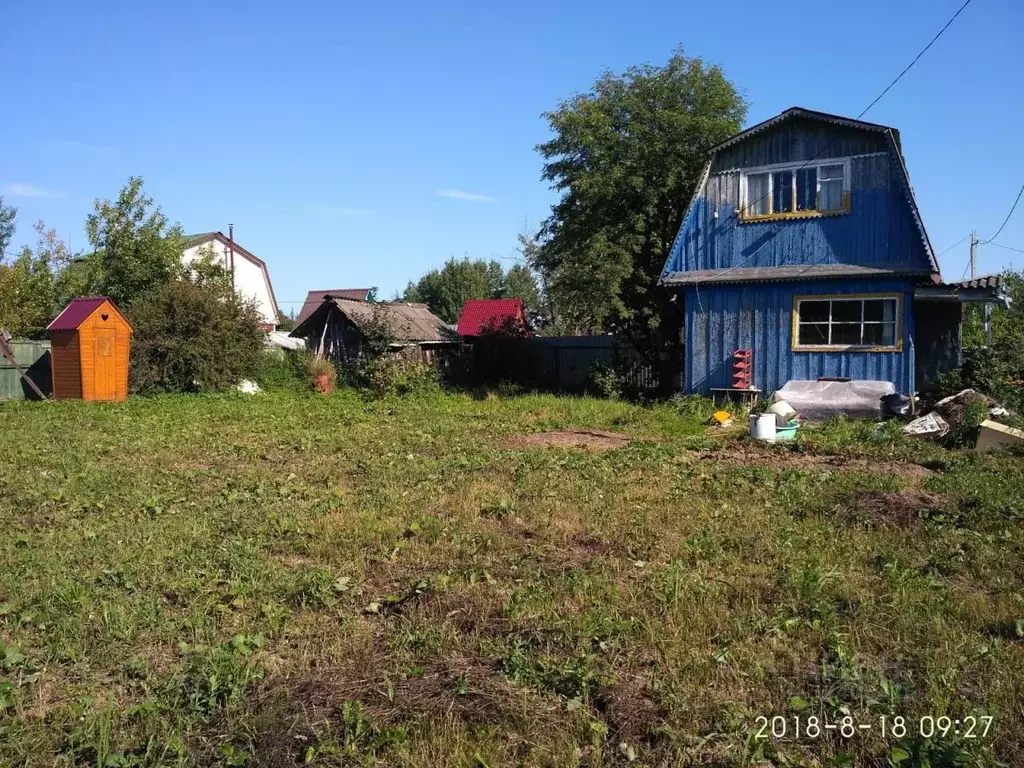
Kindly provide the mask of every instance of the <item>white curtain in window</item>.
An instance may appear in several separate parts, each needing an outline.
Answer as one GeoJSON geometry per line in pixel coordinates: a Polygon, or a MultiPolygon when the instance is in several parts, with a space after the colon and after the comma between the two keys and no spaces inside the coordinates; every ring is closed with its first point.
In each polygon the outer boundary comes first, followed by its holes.
{"type": "Polygon", "coordinates": [[[890,323],[895,323],[896,319],[896,312],[897,302],[892,299],[888,299],[883,302],[883,322],[890,323]]]}
{"type": "Polygon", "coordinates": [[[819,173],[819,181],[820,187],[819,210],[840,210],[843,206],[843,181],[844,165],[839,165],[821,166],[819,173]]]}
{"type": "Polygon", "coordinates": [[[769,192],[769,173],[759,173],[746,176],[746,215],[751,216],[767,215],[770,211],[769,206],[770,197],[769,192]]]}
{"type": "Polygon", "coordinates": [[[891,299],[883,301],[883,335],[882,344],[889,346],[896,344],[896,334],[897,320],[896,316],[897,302],[891,299]]]}

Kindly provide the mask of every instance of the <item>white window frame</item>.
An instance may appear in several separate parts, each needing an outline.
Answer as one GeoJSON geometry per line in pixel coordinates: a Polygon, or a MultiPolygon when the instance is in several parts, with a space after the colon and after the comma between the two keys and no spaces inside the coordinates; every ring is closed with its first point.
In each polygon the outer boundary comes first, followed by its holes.
{"type": "Polygon", "coordinates": [[[740,220],[745,221],[762,221],[770,219],[807,218],[845,214],[850,212],[850,196],[851,186],[850,157],[817,160],[811,163],[799,162],[776,164],[742,169],[740,173],[740,220]],[[812,168],[816,169],[816,206],[820,198],[821,168],[836,165],[843,166],[843,181],[840,208],[830,209],[819,209],[800,211],[795,210],[797,195],[797,170],[812,168]],[[747,179],[751,175],[768,174],[767,214],[749,214],[748,188],[747,179]],[[792,184],[791,197],[794,207],[793,211],[776,212],[772,210],[775,193],[774,182],[775,172],[792,170],[792,184]]]}
{"type": "MultiPolygon", "coordinates": [[[[850,294],[804,295],[794,297],[791,347],[792,351],[855,351],[888,352],[902,351],[902,327],[903,295],[898,293],[887,293],[883,294],[850,294]],[[817,325],[825,323],[818,321],[801,321],[800,309],[803,302],[830,302],[828,326],[830,341],[833,324],[851,324],[844,321],[833,321],[831,303],[841,302],[864,302],[874,300],[889,300],[895,302],[894,330],[894,343],[890,345],[856,344],[800,344],[799,339],[800,325],[817,325]]],[[[860,323],[862,339],[865,325],[884,325],[886,321],[865,321],[862,306],[860,323]]]]}

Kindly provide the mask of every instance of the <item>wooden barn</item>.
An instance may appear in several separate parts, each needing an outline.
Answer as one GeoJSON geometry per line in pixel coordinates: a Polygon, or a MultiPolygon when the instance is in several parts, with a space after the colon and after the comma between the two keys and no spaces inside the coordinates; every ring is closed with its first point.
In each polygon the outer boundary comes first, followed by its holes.
{"type": "Polygon", "coordinates": [[[366,339],[381,333],[389,338],[388,346],[390,354],[446,367],[448,358],[460,350],[461,339],[458,333],[429,311],[426,305],[396,302],[374,303],[329,295],[324,296],[319,306],[306,317],[291,333],[292,337],[305,339],[307,348],[317,355],[343,364],[361,357],[366,339]]]}
{"type": "Polygon", "coordinates": [[[130,343],[132,328],[123,315],[108,297],[86,297],[72,300],[48,327],[50,333],[53,398],[58,399],[79,399],[101,401],[121,401],[126,400],[130,343]]]}

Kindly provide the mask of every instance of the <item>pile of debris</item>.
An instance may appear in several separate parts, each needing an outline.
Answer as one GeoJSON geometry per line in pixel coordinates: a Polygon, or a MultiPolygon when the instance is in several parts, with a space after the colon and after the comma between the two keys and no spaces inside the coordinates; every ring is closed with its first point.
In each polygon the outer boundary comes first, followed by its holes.
{"type": "Polygon", "coordinates": [[[1010,416],[1010,412],[991,398],[971,388],[937,401],[928,413],[913,420],[904,427],[904,433],[918,436],[940,439],[952,434],[961,434],[972,426],[980,410],[985,416],[980,424],[979,433],[975,446],[976,450],[987,451],[999,446],[1017,443],[1024,441],[1024,431],[1014,429],[997,421],[1010,416]]]}

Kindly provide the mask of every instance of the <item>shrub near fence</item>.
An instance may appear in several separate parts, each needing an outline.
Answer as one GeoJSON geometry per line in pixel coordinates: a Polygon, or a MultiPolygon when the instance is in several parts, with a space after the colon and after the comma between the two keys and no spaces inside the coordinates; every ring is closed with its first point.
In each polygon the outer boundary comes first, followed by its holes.
{"type": "Polygon", "coordinates": [[[570,336],[517,338],[481,337],[473,341],[473,368],[476,378],[485,383],[512,382],[525,388],[560,392],[579,393],[586,391],[592,371],[596,365],[615,370],[626,388],[638,392],[653,394],[661,391],[667,394],[677,388],[682,369],[682,359],[665,359],[657,366],[649,364],[626,341],[610,336],[570,336]]]}
{"type": "MultiPolygon", "coordinates": [[[[19,365],[45,395],[52,393],[50,354],[51,342],[44,340],[11,340],[9,344],[19,365]]],[[[0,354],[0,401],[38,399],[38,396],[22,378],[10,360],[0,354]]]]}

